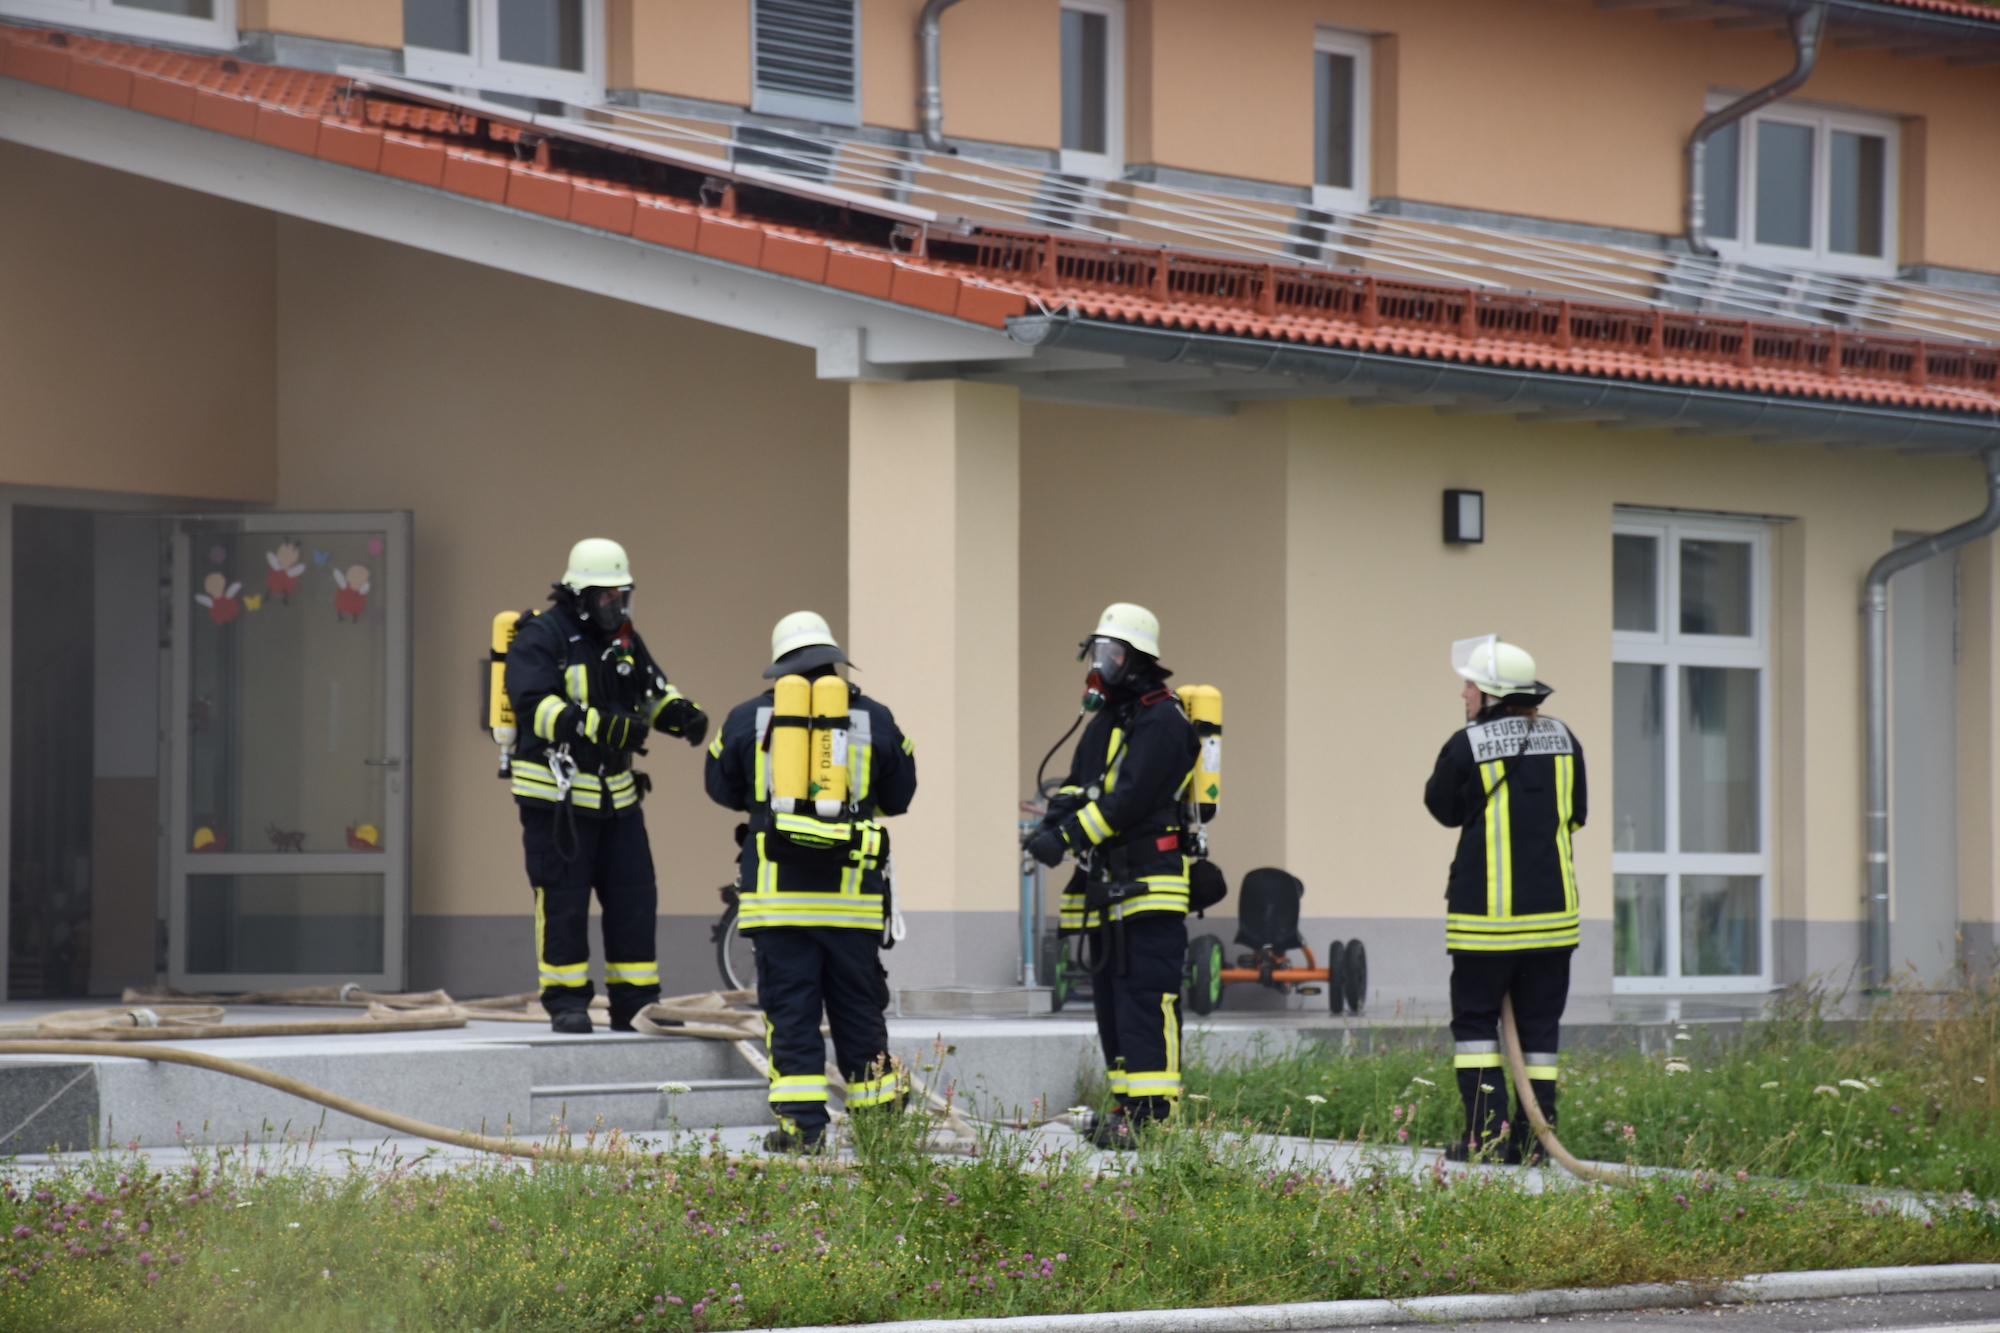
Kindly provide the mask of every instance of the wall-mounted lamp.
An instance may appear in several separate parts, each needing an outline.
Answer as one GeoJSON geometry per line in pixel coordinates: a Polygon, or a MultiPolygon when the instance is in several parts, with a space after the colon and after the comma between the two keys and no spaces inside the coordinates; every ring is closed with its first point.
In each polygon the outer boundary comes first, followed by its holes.
{"type": "Polygon", "coordinates": [[[1449,544],[1478,544],[1484,542],[1484,497],[1482,491],[1449,489],[1444,492],[1444,541],[1449,544]]]}

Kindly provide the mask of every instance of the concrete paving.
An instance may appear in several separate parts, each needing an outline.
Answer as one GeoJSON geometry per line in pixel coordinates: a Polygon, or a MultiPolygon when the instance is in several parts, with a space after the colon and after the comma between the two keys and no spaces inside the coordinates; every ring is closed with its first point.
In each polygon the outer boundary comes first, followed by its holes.
{"type": "MultiPolygon", "coordinates": [[[[1446,1324],[1457,1333],[1542,1333],[1570,1327],[1577,1333],[1764,1333],[1962,1333],[2000,1333],[2000,1290],[1972,1290],[1736,1304],[1704,1304],[1685,1307],[1609,1312],[1586,1312],[1517,1320],[1478,1320],[1446,1324]]],[[[1382,1330],[1401,1326],[1371,1325],[1382,1330]]]]}
{"type": "MultiPolygon", "coordinates": [[[[763,1081],[726,1042],[610,1033],[560,1037],[538,1024],[475,1021],[462,1028],[417,1032],[184,1040],[169,1042],[249,1063],[373,1105],[448,1128],[537,1137],[558,1126],[654,1133],[671,1127],[768,1124],[763,1081]],[[690,1088],[670,1099],[658,1089],[670,1080],[690,1088]]],[[[295,1135],[342,1141],[370,1141],[377,1128],[270,1089],[212,1072],[112,1055],[123,1043],[101,1056],[0,1056],[0,1153],[82,1149],[131,1143],[163,1148],[184,1141],[224,1143],[295,1135]]],[[[1009,1018],[890,1018],[891,1049],[926,1081],[971,1114],[999,1119],[1039,1119],[1079,1101],[1100,1075],[1100,1056],[1090,1011],[1074,1007],[1046,1016],[1009,1018]]],[[[1327,1043],[1358,1052],[1403,1045],[1447,1049],[1440,1013],[1392,1005],[1358,1017],[1306,1012],[1221,1012],[1190,1022],[1184,1044],[1190,1056],[1211,1061],[1276,1053],[1301,1043],[1327,1043]]],[[[1659,1051],[1682,1039],[1724,1039],[1760,1012],[1762,1003],[1585,997],[1573,1002],[1563,1038],[1566,1047],[1623,1044],[1659,1051]]],[[[356,1009],[230,1007],[229,1023],[357,1018],[356,1009]]],[[[0,1004],[0,1025],[26,1023],[85,1001],[0,1004]]]]}

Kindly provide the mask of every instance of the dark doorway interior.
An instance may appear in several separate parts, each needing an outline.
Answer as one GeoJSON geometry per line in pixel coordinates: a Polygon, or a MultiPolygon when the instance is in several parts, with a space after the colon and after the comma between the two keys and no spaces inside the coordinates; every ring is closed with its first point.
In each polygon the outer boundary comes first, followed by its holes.
{"type": "Polygon", "coordinates": [[[8,998],[13,999],[88,995],[92,954],[92,845],[94,693],[95,523],[90,512],[21,506],[14,508],[13,542],[11,827],[8,998]]]}

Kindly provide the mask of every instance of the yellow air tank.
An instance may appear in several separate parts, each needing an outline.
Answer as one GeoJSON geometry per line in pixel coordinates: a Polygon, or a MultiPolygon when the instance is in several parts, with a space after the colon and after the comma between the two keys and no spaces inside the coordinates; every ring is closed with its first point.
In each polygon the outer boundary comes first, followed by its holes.
{"type": "Polygon", "coordinates": [[[1220,690],[1204,684],[1181,687],[1178,693],[1200,741],[1200,753],[1196,762],[1191,799],[1198,804],[1200,819],[1205,822],[1214,818],[1220,797],[1223,702],[1220,690]]]}
{"type": "Polygon", "coordinates": [[[809,787],[809,729],[813,694],[811,682],[799,674],[779,677],[774,686],[774,707],[769,740],[771,795],[774,800],[795,801],[807,798],[809,787]]]}
{"type": "Polygon", "coordinates": [[[808,793],[817,801],[817,813],[824,818],[836,818],[847,799],[848,787],[847,727],[849,706],[849,691],[846,683],[836,675],[829,674],[814,681],[812,686],[811,785],[808,793]]]}
{"type": "Polygon", "coordinates": [[[507,654],[517,631],[520,613],[513,611],[503,611],[494,617],[492,625],[488,697],[487,724],[496,743],[503,746],[512,746],[518,738],[518,730],[510,699],[505,688],[505,671],[507,654]]]}

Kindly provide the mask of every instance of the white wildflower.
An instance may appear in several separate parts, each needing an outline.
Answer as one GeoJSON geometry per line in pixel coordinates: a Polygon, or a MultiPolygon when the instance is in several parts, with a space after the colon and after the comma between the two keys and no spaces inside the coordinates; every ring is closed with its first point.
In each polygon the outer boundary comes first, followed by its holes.
{"type": "Polygon", "coordinates": [[[1867,1084],[1859,1080],[1847,1078],[1839,1080],[1841,1086],[1853,1088],[1865,1092],[1870,1090],[1867,1084]]]}
{"type": "Polygon", "coordinates": [[[1194,1101],[1206,1101],[1211,1099],[1207,1094],[1190,1093],[1185,1095],[1187,1100],[1194,1101]]]}
{"type": "Polygon", "coordinates": [[[1323,1096],[1316,1094],[1307,1094],[1305,1100],[1314,1105],[1321,1105],[1326,1103],[1327,1099],[1323,1096]]]}
{"type": "Polygon", "coordinates": [[[1670,1075],[1691,1073],[1691,1066],[1686,1060],[1670,1059],[1665,1063],[1665,1072],[1670,1075]]]}
{"type": "Polygon", "coordinates": [[[1429,1087],[1437,1086],[1430,1080],[1420,1077],[1413,1077],[1413,1082],[1429,1087]]]}
{"type": "Polygon", "coordinates": [[[1765,1090],[1778,1088],[1782,1085],[1777,1081],[1768,1081],[1760,1084],[1760,1088],[1765,1090]]]}
{"type": "Polygon", "coordinates": [[[659,1091],[664,1094],[671,1095],[689,1094],[692,1090],[690,1085],[684,1082],[674,1081],[669,1081],[659,1085],[659,1091]]]}
{"type": "Polygon", "coordinates": [[[1819,1085],[1814,1088],[1815,1095],[1826,1095],[1838,1098],[1839,1094],[1838,1089],[1832,1086],[1826,1085],[1819,1085]]]}

